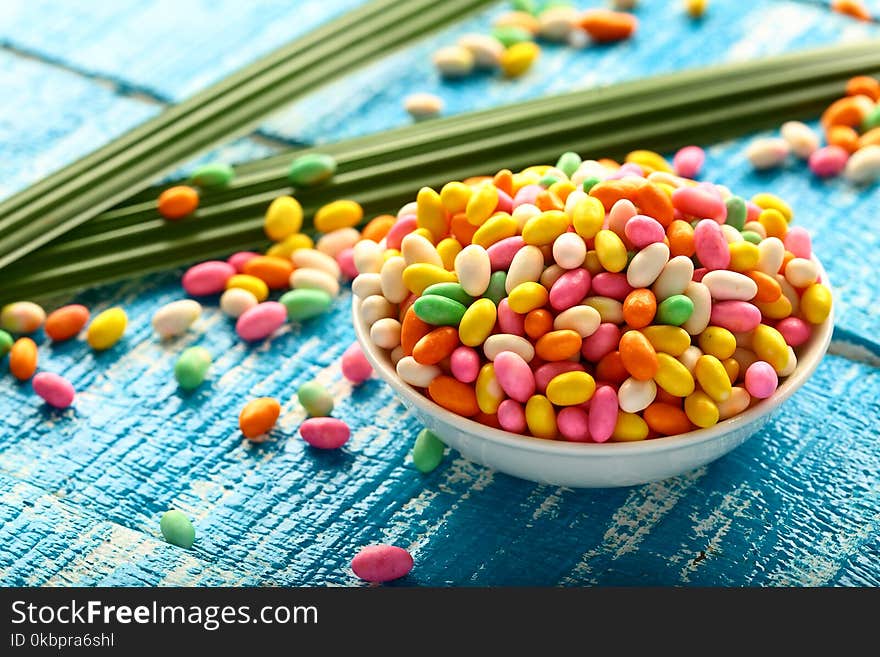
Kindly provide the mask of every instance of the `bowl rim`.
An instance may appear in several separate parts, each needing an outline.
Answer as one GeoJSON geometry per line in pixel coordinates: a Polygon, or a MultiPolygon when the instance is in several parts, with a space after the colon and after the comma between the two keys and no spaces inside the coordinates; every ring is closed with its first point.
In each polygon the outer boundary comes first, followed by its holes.
{"type": "MultiPolygon", "coordinates": [[[[698,429],[685,433],[639,441],[593,443],[543,439],[514,433],[488,426],[448,411],[400,379],[388,356],[370,340],[369,333],[359,312],[361,300],[352,294],[352,319],[357,339],[367,359],[381,378],[409,404],[451,426],[460,431],[506,447],[535,452],[566,454],[582,456],[611,457],[631,452],[652,453],[692,447],[711,441],[739,428],[744,427],[775,410],[803,385],[816,369],[826,353],[833,332],[834,306],[824,322],[814,326],[813,333],[795,369],[769,398],[762,400],[745,411],[707,428],[698,429]]],[[[827,273],[819,260],[814,255],[810,258],[818,267],[821,282],[831,289],[827,273]]]]}

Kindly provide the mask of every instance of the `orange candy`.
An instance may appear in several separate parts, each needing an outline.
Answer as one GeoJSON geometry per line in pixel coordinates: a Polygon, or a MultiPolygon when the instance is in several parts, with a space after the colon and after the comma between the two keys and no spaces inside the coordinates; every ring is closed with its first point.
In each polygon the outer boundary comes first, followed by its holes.
{"type": "Polygon", "coordinates": [[[873,145],[880,146],[880,125],[866,132],[859,137],[858,144],[858,149],[873,145]]]}
{"type": "Polygon", "coordinates": [[[244,436],[250,440],[261,442],[260,438],[270,431],[279,417],[281,409],[279,402],[272,398],[265,397],[255,399],[247,403],[240,413],[239,418],[239,426],[244,436]]]}
{"type": "Polygon", "coordinates": [[[646,381],[654,377],[658,369],[658,359],[655,351],[645,336],[640,331],[630,330],[622,335],[619,344],[619,350],[623,365],[632,377],[640,381],[646,381]]]}
{"type": "Polygon", "coordinates": [[[761,271],[751,271],[744,274],[752,279],[758,287],[758,291],[753,301],[768,303],[776,301],[782,295],[782,290],[778,281],[773,277],[761,271]]]}
{"type": "Polygon", "coordinates": [[[496,188],[511,196],[515,195],[513,189],[514,185],[513,174],[509,169],[503,169],[496,173],[493,179],[493,183],[496,188]]]}
{"type": "Polygon", "coordinates": [[[489,414],[481,412],[472,418],[476,421],[480,423],[494,428],[500,429],[502,428],[499,422],[496,414],[489,414]]]}
{"type": "Polygon", "coordinates": [[[644,288],[634,290],[628,294],[623,303],[623,313],[624,319],[629,326],[636,329],[648,326],[654,318],[657,307],[656,298],[651,290],[644,288]]]}
{"type": "Polygon", "coordinates": [[[393,225],[396,221],[395,217],[391,215],[379,215],[367,223],[361,234],[361,239],[371,240],[378,243],[387,235],[393,225]]]}
{"type": "Polygon", "coordinates": [[[830,4],[833,11],[867,22],[872,20],[871,14],[865,5],[859,0],[835,0],[830,4]]]}
{"type": "Polygon", "coordinates": [[[600,43],[618,41],[630,38],[637,29],[638,21],[634,15],[623,12],[618,12],[602,9],[593,9],[583,13],[579,21],[580,27],[586,31],[593,40],[600,43]]]}
{"type": "Polygon", "coordinates": [[[670,196],[658,186],[650,182],[646,182],[637,189],[636,197],[633,201],[640,213],[654,218],[664,227],[668,227],[672,222],[674,218],[674,210],[670,196]]]}
{"type": "Polygon", "coordinates": [[[412,351],[413,358],[419,363],[425,365],[434,365],[451,355],[455,348],[459,346],[458,329],[446,326],[434,329],[419,339],[412,351]]]}
{"type": "Polygon", "coordinates": [[[670,257],[682,255],[689,257],[693,256],[695,252],[694,233],[694,229],[688,222],[681,220],[673,220],[667,228],[667,238],[669,243],[670,253],[670,257]]]}
{"type": "Polygon", "coordinates": [[[419,318],[411,306],[407,310],[404,316],[401,327],[401,346],[406,356],[411,356],[416,345],[419,341],[431,331],[433,327],[419,318]]]}
{"type": "Polygon", "coordinates": [[[452,217],[450,225],[450,233],[463,245],[470,244],[473,236],[479,226],[471,224],[467,219],[465,213],[459,213],[452,217]]]}
{"type": "Polygon", "coordinates": [[[564,204],[558,196],[552,192],[546,190],[539,193],[536,198],[535,204],[540,210],[545,211],[555,210],[560,211],[564,210],[564,204]]]}
{"type": "Polygon", "coordinates": [[[550,331],[553,326],[553,315],[544,308],[533,310],[526,314],[524,322],[524,328],[527,335],[534,340],[538,339],[550,331]]]}
{"type": "Polygon", "coordinates": [[[661,388],[657,387],[655,402],[662,403],[673,406],[677,408],[681,408],[683,404],[683,398],[675,396],[661,388]]]}
{"type": "Polygon", "coordinates": [[[58,309],[49,314],[44,325],[44,331],[49,338],[56,342],[61,342],[76,337],[87,323],[90,317],[89,310],[84,306],[77,304],[71,304],[58,309]]]}
{"type": "Polygon", "coordinates": [[[25,381],[31,378],[36,371],[37,367],[38,355],[36,343],[30,338],[26,337],[22,337],[15,341],[9,353],[9,369],[13,376],[21,381],[25,381]]]}
{"type": "Polygon", "coordinates": [[[836,145],[850,153],[855,152],[859,147],[859,134],[850,126],[839,125],[829,126],[826,132],[826,138],[829,145],[836,145]]]}
{"type": "Polygon", "coordinates": [[[252,258],[245,263],[243,267],[243,273],[253,276],[262,280],[266,283],[269,288],[275,290],[288,288],[290,276],[294,270],[294,265],[290,260],[282,258],[270,256],[258,256],[252,258]]]}
{"type": "Polygon", "coordinates": [[[192,213],[198,208],[199,202],[199,196],[197,190],[191,187],[182,185],[169,188],[160,194],[157,205],[159,213],[165,218],[171,220],[176,220],[184,217],[192,213]]]}
{"type": "Polygon", "coordinates": [[[864,95],[872,98],[875,102],[880,101],[880,81],[872,77],[866,76],[856,76],[849,80],[846,87],[846,94],[849,96],[860,95],[864,95]]]}
{"type": "Polygon", "coordinates": [[[565,360],[579,353],[582,345],[582,340],[579,334],[573,330],[565,329],[548,332],[544,335],[536,342],[535,347],[536,354],[545,361],[560,361],[565,360]]]}
{"type": "Polygon", "coordinates": [[[822,124],[826,129],[831,126],[840,125],[854,127],[860,126],[864,119],[873,110],[874,104],[872,98],[862,95],[850,96],[839,99],[830,105],[822,115],[821,120],[822,124]]]}
{"type": "Polygon", "coordinates": [[[450,376],[440,375],[429,384],[428,393],[432,400],[447,410],[466,417],[472,417],[480,412],[474,388],[467,384],[461,382],[450,376]]]}
{"type": "Polygon", "coordinates": [[[650,429],[662,435],[673,435],[687,432],[693,429],[694,427],[683,410],[679,407],[664,403],[655,402],[648,406],[643,413],[643,417],[650,429]]]}
{"type": "Polygon", "coordinates": [[[597,382],[601,382],[618,385],[622,384],[629,377],[629,373],[624,366],[619,351],[612,351],[602,357],[596,365],[594,378],[597,382]]]}

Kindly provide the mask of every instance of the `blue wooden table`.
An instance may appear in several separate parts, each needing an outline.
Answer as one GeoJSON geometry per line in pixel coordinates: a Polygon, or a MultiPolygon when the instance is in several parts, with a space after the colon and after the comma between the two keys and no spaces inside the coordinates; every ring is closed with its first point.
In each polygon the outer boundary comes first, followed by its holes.
{"type": "MultiPolygon", "coordinates": [[[[229,321],[210,306],[193,332],[173,343],[159,343],[149,327],[154,309],[181,296],[178,271],[80,294],[79,299],[95,310],[122,304],[132,320],[124,341],[99,355],[79,343],[39,346],[43,367],[69,376],[79,392],[76,406],[64,412],[48,410],[26,385],[0,374],[0,584],[16,585],[357,585],[347,564],[362,545],[382,541],[410,548],[417,564],[403,585],[880,585],[880,355],[878,188],[857,189],[842,181],[816,182],[799,163],[767,175],[752,174],[743,157],[744,140],[711,145],[705,175],[747,195],[771,188],[791,202],[830,272],[837,301],[837,332],[831,355],[763,432],[724,459],[681,477],[630,489],[576,490],[536,485],[490,471],[449,453],[439,469],[422,476],[406,456],[420,427],[378,380],[353,390],[340,375],[338,357],[353,339],[346,293],[337,300],[334,312],[303,327],[290,327],[270,343],[248,347],[236,340],[229,321]],[[341,452],[326,454],[309,448],[295,435],[304,415],[294,400],[298,384],[317,377],[339,398],[336,414],[351,423],[354,437],[341,452]],[[274,441],[250,446],[237,431],[237,412],[247,399],[273,395],[285,406],[274,441]],[[216,358],[209,383],[190,395],[180,393],[170,373],[177,353],[194,343],[208,347],[216,358]],[[188,552],[165,543],[159,533],[159,516],[169,507],[183,509],[195,522],[198,540],[188,552]]],[[[178,0],[58,3],[43,0],[11,0],[0,6],[0,195],[8,195],[301,32],[358,4],[358,0],[319,0],[260,2],[178,0]]],[[[599,49],[546,48],[537,67],[516,83],[485,76],[450,85],[435,77],[430,51],[468,31],[485,30],[504,5],[448,29],[298,103],[266,123],[257,133],[209,155],[232,162],[272,152],[285,144],[324,142],[406,123],[400,99],[416,89],[440,94],[450,114],[544,94],[718,62],[750,58],[880,34],[880,27],[833,14],[819,2],[714,0],[702,22],[689,20],[674,2],[644,0],[637,11],[642,27],[634,41],[599,49]]]]}

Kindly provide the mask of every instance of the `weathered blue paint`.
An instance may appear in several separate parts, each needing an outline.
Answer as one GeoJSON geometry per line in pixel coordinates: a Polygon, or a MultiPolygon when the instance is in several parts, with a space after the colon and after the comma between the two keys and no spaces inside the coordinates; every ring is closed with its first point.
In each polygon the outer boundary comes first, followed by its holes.
{"type": "MultiPolygon", "coordinates": [[[[880,465],[880,370],[857,359],[832,355],[759,436],[713,465],[666,482],[620,490],[577,491],[530,484],[481,468],[450,454],[436,471],[422,476],[406,457],[419,428],[377,380],[353,390],[340,376],[337,357],[352,340],[346,292],[328,316],[288,328],[269,344],[243,346],[211,300],[194,332],[164,344],[151,333],[150,316],[160,305],[182,296],[175,272],[85,293],[79,297],[96,311],[120,303],[132,319],[123,343],[98,356],[81,343],[39,346],[42,366],[69,376],[81,393],[73,410],[49,411],[26,385],[0,377],[0,583],[38,585],[357,584],[347,565],[360,545],[386,540],[412,549],[417,566],[401,585],[606,584],[683,584],[687,585],[880,584],[880,497],[876,480],[880,465]],[[338,394],[337,415],[351,423],[354,438],[340,453],[326,454],[308,447],[295,435],[303,414],[294,400],[298,384],[316,377],[338,394]],[[248,445],[236,430],[237,409],[256,395],[275,395],[285,405],[276,439],[261,446],[248,445]],[[216,359],[206,386],[188,395],[178,391],[171,372],[177,352],[197,343],[210,349],[216,359]],[[171,505],[192,515],[198,534],[193,551],[182,550],[161,541],[158,516],[171,505]]],[[[875,220],[879,189],[857,192],[842,181],[817,183],[797,164],[773,175],[754,175],[741,157],[745,139],[711,147],[705,175],[746,194],[773,188],[795,205],[798,222],[808,227],[836,285],[840,337],[865,346],[877,343],[878,250],[875,220]]],[[[6,193],[108,138],[155,110],[153,105],[113,94],[70,71],[0,52],[0,65],[21,103],[0,105],[0,158],[6,193]]],[[[605,61],[583,70],[603,81],[674,68],[767,52],[762,38],[745,38],[747,24],[734,18],[742,3],[713,2],[705,31],[718,37],[713,47],[673,46],[691,26],[673,20],[669,35],[649,27],[660,14],[656,3],[644,2],[643,31],[636,45],[576,56],[605,61]],[[652,63],[659,51],[671,53],[665,63],[652,63]]],[[[126,44],[113,40],[111,26],[131,20],[134,4],[115,3],[104,32],[61,34],[71,9],[56,9],[50,33],[67,40],[59,50],[35,27],[28,3],[4,3],[3,12],[14,6],[16,21],[0,23],[1,34],[45,55],[135,86],[156,87],[148,67],[112,70],[113,62],[99,55],[119,48],[121,62],[147,57],[147,35],[130,31],[126,44]],[[90,37],[90,48],[70,49],[90,37]]],[[[404,121],[397,108],[407,69],[398,63],[376,68],[372,82],[345,105],[314,100],[301,104],[315,116],[271,125],[287,138],[365,132],[404,121]]],[[[870,29],[799,3],[763,3],[780,17],[796,10],[817,24],[771,44],[774,49],[795,49],[870,29]]],[[[486,79],[461,85],[451,105],[453,112],[568,87],[534,75],[502,88],[486,79]]],[[[179,47],[174,79],[161,92],[171,97],[201,85],[201,60],[188,57],[189,49],[215,47],[205,36],[219,24],[208,22],[190,43],[169,38],[163,53],[179,47]]],[[[231,44],[282,28],[270,24],[282,9],[223,23],[231,44]]],[[[540,64],[548,73],[570,65],[571,52],[549,48],[540,64]]],[[[246,139],[228,158],[268,149],[246,139]]],[[[420,71],[422,53],[452,37],[440,35],[408,61],[420,71]]],[[[351,2],[323,2],[326,12],[341,11],[351,2]]],[[[235,52],[232,68],[260,50],[235,52]]]]}

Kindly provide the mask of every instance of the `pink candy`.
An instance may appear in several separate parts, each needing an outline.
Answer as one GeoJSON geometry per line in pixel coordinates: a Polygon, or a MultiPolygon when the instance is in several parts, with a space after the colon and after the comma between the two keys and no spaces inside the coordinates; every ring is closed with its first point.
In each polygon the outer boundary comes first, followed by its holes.
{"type": "Polygon", "coordinates": [[[663,242],[665,235],[665,231],[662,225],[657,221],[651,217],[643,215],[635,215],[628,220],[624,227],[625,235],[634,246],[640,249],[657,242],[663,242]]]}
{"type": "Polygon", "coordinates": [[[749,302],[737,300],[716,301],[712,306],[710,320],[711,325],[723,327],[733,332],[748,332],[757,327],[761,322],[761,311],[749,302]]]}
{"type": "Polygon", "coordinates": [[[702,219],[694,229],[694,241],[696,254],[702,265],[709,270],[726,269],[730,262],[730,249],[719,224],[711,219],[702,219]]]}
{"type": "Polygon", "coordinates": [[[589,424],[589,434],[595,442],[606,442],[611,436],[615,428],[618,416],[618,399],[614,388],[608,385],[599,385],[590,401],[589,424]]]}
{"type": "Polygon", "coordinates": [[[811,171],[816,175],[823,178],[831,177],[839,175],[844,169],[849,158],[849,154],[842,147],[835,145],[830,145],[818,149],[811,154],[808,160],[808,165],[811,171]]]}
{"type": "Polygon", "coordinates": [[[330,417],[313,417],[304,421],[300,427],[300,433],[305,442],[314,447],[321,449],[336,449],[341,447],[349,440],[350,430],[347,424],[341,420],[330,417]]]}
{"type": "Polygon", "coordinates": [[[810,338],[812,330],[809,324],[797,317],[788,317],[778,322],[775,327],[783,337],[788,345],[792,347],[797,347],[803,344],[810,338]]]}
{"type": "Polygon", "coordinates": [[[258,341],[266,338],[283,325],[287,318],[287,311],[283,304],[273,301],[267,301],[254,306],[241,315],[236,322],[236,332],[243,339],[247,341],[258,341]]]}
{"type": "Polygon", "coordinates": [[[509,397],[516,401],[524,403],[535,393],[535,378],[528,363],[516,353],[504,351],[497,355],[494,361],[494,367],[495,375],[499,385],[509,397]]]}
{"type": "Polygon", "coordinates": [[[359,344],[355,342],[346,349],[341,358],[341,368],[343,376],[355,385],[361,384],[372,376],[373,369],[363,352],[359,344]]]}
{"type": "Polygon", "coordinates": [[[412,570],[414,562],[412,557],[405,549],[390,545],[380,544],[363,548],[352,560],[351,565],[354,574],[361,579],[373,583],[380,583],[404,577],[412,570]]]}
{"type": "Polygon", "coordinates": [[[674,207],[684,214],[697,218],[709,218],[719,223],[718,218],[726,216],[726,207],[721,198],[705,187],[697,186],[676,188],[672,195],[672,202],[674,207]]]}
{"type": "Polygon", "coordinates": [[[579,442],[587,442],[591,439],[589,428],[589,417],[586,411],[576,406],[562,408],[557,415],[557,426],[560,433],[563,437],[570,441],[579,442]]]}
{"type": "Polygon", "coordinates": [[[537,368],[534,373],[534,377],[537,390],[540,394],[544,394],[548,385],[551,380],[560,374],[575,371],[585,371],[584,367],[577,363],[570,361],[558,361],[554,362],[546,363],[537,368]]]}
{"type": "Polygon", "coordinates": [[[182,279],[182,285],[186,292],[193,296],[204,296],[218,294],[224,291],[227,282],[236,272],[236,268],[227,262],[221,261],[206,261],[188,269],[182,279]]]}
{"type": "Polygon", "coordinates": [[[811,238],[807,230],[800,226],[791,226],[783,239],[785,248],[799,258],[810,259],[812,254],[811,238]]]}
{"type": "Polygon", "coordinates": [[[518,190],[513,199],[513,208],[526,204],[534,204],[539,194],[543,192],[544,188],[539,185],[534,184],[532,185],[526,185],[518,190]]]}
{"type": "Polygon", "coordinates": [[[620,199],[614,203],[607,217],[607,228],[611,230],[622,237],[625,236],[625,226],[631,218],[637,215],[637,211],[632,202],[627,199],[620,199]]]}
{"type": "Polygon", "coordinates": [[[395,222],[389,231],[386,237],[386,248],[400,250],[401,246],[402,240],[406,235],[416,230],[417,226],[417,219],[415,215],[404,215],[395,222]]]}
{"type": "Polygon", "coordinates": [[[596,294],[618,300],[623,301],[629,293],[633,291],[627,280],[626,274],[622,273],[601,272],[592,278],[592,289],[596,294]]]}
{"type": "Polygon", "coordinates": [[[749,394],[758,399],[764,399],[770,397],[776,390],[778,383],[778,375],[769,363],[762,361],[756,361],[747,368],[745,375],[745,387],[749,394]]]}
{"type": "Polygon", "coordinates": [[[508,431],[516,433],[523,433],[526,429],[527,423],[522,405],[511,399],[505,399],[499,406],[497,412],[498,421],[502,428],[508,431]]]}
{"type": "Polygon", "coordinates": [[[674,170],[677,175],[692,179],[697,177],[705,161],[705,153],[702,148],[695,146],[688,146],[679,150],[675,155],[673,161],[673,166],[674,170]]]}
{"type": "Polygon", "coordinates": [[[498,196],[498,202],[494,212],[499,212],[512,213],[513,209],[513,200],[507,193],[499,189],[497,190],[498,196]]]}
{"type": "Polygon", "coordinates": [[[549,303],[556,311],[563,311],[578,304],[586,297],[589,292],[591,281],[591,274],[585,269],[579,268],[564,272],[552,286],[549,293],[549,303]]]}
{"type": "Polygon", "coordinates": [[[517,313],[510,309],[507,298],[504,298],[499,304],[497,310],[497,318],[499,326],[502,332],[509,334],[521,336],[525,336],[525,316],[517,313]]]}
{"type": "Polygon", "coordinates": [[[40,372],[33,377],[32,384],[35,393],[39,396],[48,404],[53,407],[61,409],[67,408],[73,403],[75,396],[75,391],[73,385],[64,378],[56,374],[48,372],[40,372]]]}
{"type": "Polygon", "coordinates": [[[481,363],[480,356],[476,350],[467,346],[459,346],[452,353],[450,359],[450,369],[454,377],[458,380],[464,383],[470,383],[476,380],[478,376],[481,363]]]}
{"type": "Polygon", "coordinates": [[[493,244],[486,249],[489,258],[492,271],[508,270],[513,259],[516,253],[525,245],[522,236],[515,236],[503,239],[493,244]]]}
{"type": "Polygon", "coordinates": [[[353,247],[347,247],[338,253],[335,258],[344,277],[352,280],[357,277],[358,272],[354,262],[354,251],[353,247]]]}
{"type": "Polygon", "coordinates": [[[258,257],[260,254],[248,251],[241,251],[243,252],[238,252],[232,255],[227,259],[227,263],[234,267],[237,273],[242,273],[246,263],[255,257],[258,257]]]}
{"type": "Polygon", "coordinates": [[[610,323],[602,323],[593,334],[583,339],[581,352],[584,358],[593,362],[598,362],[601,358],[615,349],[619,343],[620,335],[620,330],[616,324],[610,323]]]}

